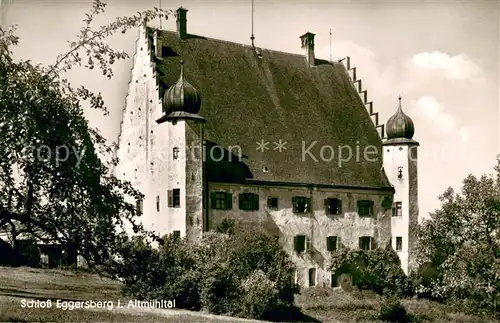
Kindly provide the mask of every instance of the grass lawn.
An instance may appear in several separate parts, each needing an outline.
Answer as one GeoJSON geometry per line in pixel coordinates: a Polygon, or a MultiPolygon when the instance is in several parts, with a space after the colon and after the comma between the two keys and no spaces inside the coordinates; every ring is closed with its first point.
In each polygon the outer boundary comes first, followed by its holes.
{"type": "MultiPolygon", "coordinates": [[[[357,291],[349,293],[340,290],[314,289],[296,297],[296,302],[303,310],[304,314],[311,316],[322,322],[338,322],[336,320],[343,322],[383,322],[378,319],[379,310],[382,298],[374,293],[357,291]]],[[[406,299],[401,301],[413,322],[454,322],[463,323],[468,322],[472,323],[483,322],[500,322],[490,317],[480,317],[467,315],[456,311],[449,306],[432,301],[420,299],[406,299]]]]}
{"type": "Polygon", "coordinates": [[[235,321],[248,322],[259,322],[178,310],[154,310],[144,309],[140,310],[128,308],[116,309],[117,300],[126,305],[128,300],[120,295],[121,283],[106,279],[101,279],[97,276],[82,272],[74,272],[59,270],[35,269],[23,267],[17,268],[0,267],[0,322],[71,322],[150,322],[231,322],[235,321]],[[96,301],[112,301],[114,305],[113,310],[94,310],[84,309],[64,310],[55,306],[56,299],[71,301],[91,300],[96,301]],[[34,300],[46,301],[52,299],[52,308],[23,308],[23,300],[34,300]]]}
{"type": "MultiPolygon", "coordinates": [[[[67,322],[71,321],[106,322],[259,322],[181,310],[135,309],[125,307],[120,309],[116,308],[118,299],[123,304],[127,304],[128,299],[123,298],[120,293],[121,286],[119,282],[103,279],[89,273],[41,269],[0,267],[0,322],[67,322]],[[65,310],[55,307],[56,299],[71,301],[91,300],[96,301],[112,301],[115,306],[112,310],[105,309],[97,310],[83,309],[65,310]],[[23,300],[52,300],[52,308],[23,308],[23,300]]],[[[303,310],[304,314],[321,322],[377,322],[381,298],[371,293],[334,291],[327,289],[312,289],[296,297],[296,302],[303,310]]],[[[404,306],[413,318],[413,322],[500,322],[489,318],[481,318],[458,313],[445,305],[425,300],[408,299],[403,301],[404,306]]]]}

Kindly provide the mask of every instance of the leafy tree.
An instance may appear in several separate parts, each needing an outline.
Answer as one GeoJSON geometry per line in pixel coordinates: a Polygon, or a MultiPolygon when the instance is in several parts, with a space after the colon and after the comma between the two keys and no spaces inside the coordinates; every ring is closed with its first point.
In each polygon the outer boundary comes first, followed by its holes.
{"type": "Polygon", "coordinates": [[[48,243],[60,243],[75,255],[77,251],[83,255],[91,267],[105,263],[123,239],[118,229],[129,222],[136,232],[145,231],[137,221],[138,212],[130,201],[142,198],[142,194],[133,188],[130,183],[119,180],[111,172],[118,161],[115,157],[104,163],[99,156],[110,157],[116,147],[107,143],[98,130],[90,126],[83,113],[82,103],[87,100],[92,108],[108,113],[100,93],[95,93],[82,86],[74,88],[65,77],[64,73],[76,66],[100,70],[109,80],[113,75],[112,66],[117,60],[129,58],[126,53],[113,49],[106,43],[106,39],[113,34],[130,30],[149,20],[167,17],[170,12],[159,9],[143,11],[129,17],[121,17],[106,25],[93,29],[92,24],[96,16],[104,12],[106,4],[99,0],[95,0],[75,41],[70,42],[68,52],[59,55],[53,65],[48,66],[36,65],[29,61],[14,61],[11,48],[19,42],[14,25],[6,30],[0,28],[0,140],[2,144],[0,148],[0,229],[9,232],[14,244],[20,235],[26,235],[48,243]]]}
{"type": "Polygon", "coordinates": [[[498,163],[495,170],[496,175],[484,175],[479,178],[469,174],[463,181],[463,186],[460,193],[455,193],[452,188],[448,188],[439,198],[442,206],[431,215],[431,219],[423,222],[417,232],[420,256],[423,261],[430,261],[437,270],[437,278],[427,286],[435,296],[453,300],[468,300],[473,301],[476,308],[487,308],[494,309],[500,300],[499,296],[500,292],[500,158],[497,158],[498,163]]]}

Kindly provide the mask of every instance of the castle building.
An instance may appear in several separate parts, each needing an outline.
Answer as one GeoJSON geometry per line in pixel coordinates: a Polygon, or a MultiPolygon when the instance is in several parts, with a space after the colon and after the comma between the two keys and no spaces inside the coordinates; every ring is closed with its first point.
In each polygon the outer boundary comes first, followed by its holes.
{"type": "Polygon", "coordinates": [[[203,233],[215,229],[226,219],[234,220],[237,226],[262,227],[278,238],[297,266],[296,279],[301,286],[336,286],[338,273],[329,271],[331,252],[343,248],[373,249],[391,244],[400,256],[405,272],[412,269],[413,227],[418,219],[416,141],[412,140],[414,129],[411,119],[403,113],[400,100],[396,114],[387,121],[387,139],[375,111],[348,57],[337,63],[315,58],[314,34],[308,32],[299,37],[304,55],[286,53],[189,34],[187,28],[187,9],[178,8],[176,32],[154,29],[144,25],[140,30],[129,89],[123,114],[117,152],[119,163],[115,169],[116,176],[129,181],[146,196],[137,203],[144,226],[160,235],[171,234],[197,242],[203,233]]]}

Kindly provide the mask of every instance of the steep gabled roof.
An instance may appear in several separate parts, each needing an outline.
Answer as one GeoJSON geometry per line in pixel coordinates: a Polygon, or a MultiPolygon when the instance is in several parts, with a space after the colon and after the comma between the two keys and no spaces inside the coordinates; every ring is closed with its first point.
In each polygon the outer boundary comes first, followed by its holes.
{"type": "MultiPolygon", "coordinates": [[[[207,120],[205,134],[209,146],[216,144],[225,148],[237,146],[242,148],[243,160],[238,166],[242,177],[265,181],[291,182],[372,187],[391,187],[382,169],[382,151],[381,140],[343,64],[317,60],[317,66],[311,67],[305,60],[304,56],[262,49],[259,55],[249,46],[191,35],[182,41],[176,32],[158,31],[159,42],[163,47],[163,58],[155,59],[157,73],[163,90],[177,82],[180,71],[180,60],[184,61],[185,77],[200,93],[202,102],[199,114],[207,120]],[[353,156],[339,166],[339,146],[350,146],[353,156]],[[378,153],[366,156],[376,161],[366,160],[363,152],[366,146],[372,146],[378,153]],[[257,142],[269,142],[265,152],[257,151],[257,142]],[[286,142],[286,150],[279,151],[274,143],[279,141],[286,142]],[[317,142],[310,151],[318,161],[313,160],[308,154],[303,154],[313,142],[317,142]],[[334,148],[334,158],[330,162],[331,148],[323,148],[323,159],[320,153],[321,146],[330,146],[334,148]],[[360,156],[356,159],[356,148],[360,156]]],[[[228,176],[232,163],[209,163],[207,171],[210,180],[235,180],[238,176],[234,175],[228,176]]],[[[155,54],[152,38],[153,31],[149,29],[151,48],[155,54]]],[[[344,148],[344,157],[348,156],[348,148],[344,148]]]]}

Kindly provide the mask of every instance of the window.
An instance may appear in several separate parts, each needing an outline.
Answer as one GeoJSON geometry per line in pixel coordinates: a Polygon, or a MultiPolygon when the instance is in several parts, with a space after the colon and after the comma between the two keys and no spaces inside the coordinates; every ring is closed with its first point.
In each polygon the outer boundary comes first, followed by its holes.
{"type": "Polygon", "coordinates": [[[250,193],[241,193],[243,194],[239,194],[239,208],[240,210],[249,211],[254,211],[259,209],[259,196],[258,194],[250,193]]]}
{"type": "Polygon", "coordinates": [[[232,195],[231,193],[223,192],[212,192],[211,195],[211,207],[212,209],[225,210],[231,210],[232,208],[232,195]]]}
{"type": "Polygon", "coordinates": [[[358,215],[361,216],[372,216],[373,212],[373,201],[369,200],[359,200],[357,204],[358,208],[358,215]]]}
{"type": "Polygon", "coordinates": [[[157,212],[161,211],[160,210],[160,196],[156,196],[156,204],[157,212]]]}
{"type": "Polygon", "coordinates": [[[341,214],[342,212],[342,201],[338,199],[334,198],[328,198],[326,199],[325,200],[326,214],[335,215],[341,214]]]}
{"type": "Polygon", "coordinates": [[[180,189],[173,189],[173,207],[180,207],[180,189]]]}
{"type": "Polygon", "coordinates": [[[402,237],[396,237],[396,251],[402,251],[402,237]]]}
{"type": "Polygon", "coordinates": [[[309,211],[310,207],[310,199],[306,197],[300,196],[296,197],[294,197],[292,198],[293,210],[294,213],[305,213],[309,211]]]}
{"type": "Polygon", "coordinates": [[[392,209],[392,216],[402,216],[402,202],[395,202],[395,203],[392,209]]]}
{"type": "Polygon", "coordinates": [[[173,158],[174,160],[178,159],[179,155],[179,148],[177,147],[173,147],[173,158]]]}
{"type": "Polygon", "coordinates": [[[278,208],[278,198],[274,197],[269,197],[267,203],[269,208],[278,208]]]}
{"type": "Polygon", "coordinates": [[[175,189],[171,190],[168,190],[168,206],[171,207],[180,207],[180,189],[175,189]]]}
{"type": "Polygon", "coordinates": [[[311,244],[310,240],[307,236],[303,235],[296,235],[294,241],[295,247],[295,251],[299,253],[306,251],[311,249],[311,244]]]}
{"type": "Polygon", "coordinates": [[[143,214],[143,201],[142,199],[138,199],[137,201],[136,199],[136,212],[139,214],[143,214]]]}
{"type": "Polygon", "coordinates": [[[337,287],[339,287],[338,281],[339,277],[340,276],[336,273],[332,273],[331,276],[331,286],[332,288],[337,287]]]}
{"type": "Polygon", "coordinates": [[[312,287],[316,286],[316,268],[310,268],[309,271],[308,275],[309,277],[309,286],[312,287]]]}
{"type": "Polygon", "coordinates": [[[372,241],[373,241],[372,237],[366,236],[364,236],[359,238],[359,248],[362,250],[371,250],[373,246],[372,245],[372,241]]]}
{"type": "Polygon", "coordinates": [[[176,231],[178,230],[174,231],[173,230],[173,235],[175,239],[180,239],[180,231],[176,231]]]}
{"type": "Polygon", "coordinates": [[[341,244],[340,241],[340,237],[334,236],[328,236],[327,239],[327,250],[330,251],[335,251],[339,249],[340,249],[341,244]]]}

